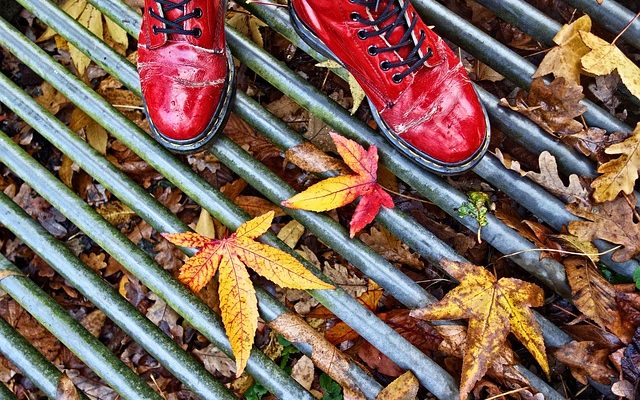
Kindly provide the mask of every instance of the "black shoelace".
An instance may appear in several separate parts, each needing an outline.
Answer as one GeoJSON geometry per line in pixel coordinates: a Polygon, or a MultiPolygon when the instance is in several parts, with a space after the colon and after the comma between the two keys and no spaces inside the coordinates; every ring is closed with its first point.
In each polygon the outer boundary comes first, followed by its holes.
{"type": "MultiPolygon", "coordinates": [[[[371,20],[364,18],[358,13],[354,13],[350,16],[353,20],[367,26],[372,27],[380,26],[389,20],[393,20],[387,26],[377,29],[369,30],[363,29],[358,32],[358,37],[363,40],[377,36],[385,35],[385,39],[390,39],[395,29],[403,25],[405,26],[406,32],[397,44],[384,47],[370,46],[367,53],[374,56],[384,52],[390,52],[398,50],[405,47],[410,46],[411,50],[406,59],[395,62],[387,61],[381,62],[380,67],[385,71],[394,68],[409,66],[405,71],[393,75],[392,79],[395,83],[399,83],[406,77],[414,72],[424,64],[433,54],[433,50],[429,47],[424,55],[420,56],[420,50],[426,39],[426,32],[421,31],[416,43],[413,39],[412,33],[416,26],[418,21],[418,15],[411,15],[411,21],[407,26],[405,18],[409,4],[409,0],[405,0],[401,7],[393,0],[389,0],[378,18],[371,20]]],[[[377,11],[382,0],[349,0],[352,2],[377,11]]]]}
{"type": "MultiPolygon", "coordinates": [[[[171,20],[157,14],[153,9],[149,9],[149,15],[164,24],[165,28],[160,28],[153,25],[153,30],[154,34],[164,33],[167,34],[191,35],[198,38],[203,32],[198,28],[187,30],[184,29],[184,23],[190,19],[195,18],[200,18],[202,15],[202,11],[200,8],[196,8],[192,13],[184,14],[181,17],[171,20]]],[[[160,6],[164,16],[170,11],[178,9],[183,9],[192,0],[183,0],[176,3],[169,0],[155,0],[160,6]]]]}

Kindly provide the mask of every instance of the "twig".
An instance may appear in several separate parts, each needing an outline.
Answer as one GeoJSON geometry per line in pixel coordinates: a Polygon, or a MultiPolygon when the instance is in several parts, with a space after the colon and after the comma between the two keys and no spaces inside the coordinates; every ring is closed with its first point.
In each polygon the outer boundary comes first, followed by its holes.
{"type": "Polygon", "coordinates": [[[626,32],[635,21],[637,19],[640,17],[640,10],[625,26],[622,30],[614,39],[611,43],[611,45],[615,45],[616,41],[626,32]]]}

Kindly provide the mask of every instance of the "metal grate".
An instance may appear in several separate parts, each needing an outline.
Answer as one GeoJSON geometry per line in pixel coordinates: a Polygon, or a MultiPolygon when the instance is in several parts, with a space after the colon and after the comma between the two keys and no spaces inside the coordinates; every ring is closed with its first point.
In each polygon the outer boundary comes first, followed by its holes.
{"type": "MultiPolygon", "coordinates": [[[[0,161],[6,165],[213,343],[230,355],[230,348],[218,317],[193,295],[5,135],[0,133],[0,161]]],[[[188,355],[44,230],[7,197],[0,195],[0,223],[10,229],[124,330],[197,395],[205,399],[225,399],[233,396],[188,355]]],[[[107,102],[5,21],[0,19],[0,44],[5,47],[222,223],[233,229],[248,218],[245,213],[157,144],[107,102]]],[[[230,28],[229,41],[235,56],[271,84],[339,132],[360,142],[377,144],[383,162],[390,171],[470,229],[478,229],[474,222],[459,217],[455,209],[466,197],[439,178],[417,168],[368,127],[276,59],[230,28]]],[[[183,231],[189,228],[3,75],[0,79],[0,100],[158,231],[183,231]]],[[[138,377],[70,318],[26,277],[15,276],[0,280],[0,287],[20,303],[125,399],[153,399],[158,397],[138,377]]],[[[425,388],[441,400],[458,397],[455,379],[342,290],[310,292],[319,301],[401,367],[412,370],[425,388]]],[[[351,241],[343,228],[328,217],[304,211],[286,210],[290,215],[409,308],[422,307],[436,299],[357,239],[351,241]]],[[[417,10],[447,37],[518,85],[526,88],[536,67],[433,0],[414,0],[417,10]]],[[[25,7],[139,96],[140,90],[136,68],[47,0],[18,0],[25,7]]],[[[479,88],[480,95],[495,125],[518,142],[537,152],[548,150],[557,157],[562,172],[594,176],[594,165],[574,151],[557,143],[526,118],[498,106],[495,96],[479,88]]],[[[535,184],[505,169],[494,157],[487,157],[474,171],[556,229],[576,218],[564,210],[564,204],[535,184]]],[[[269,199],[277,203],[293,195],[293,189],[227,138],[221,137],[209,151],[269,199]]],[[[0,320],[0,351],[53,398],[60,373],[9,326],[0,320]]],[[[377,220],[431,263],[443,258],[462,260],[461,256],[410,217],[397,210],[383,210],[377,220]]],[[[235,112],[284,151],[304,142],[303,138],[242,92],[235,101],[235,112]]],[[[514,23],[539,40],[547,43],[561,26],[520,0],[480,0],[504,19],[514,23]]],[[[281,399],[312,399],[311,395],[258,350],[253,351],[247,371],[281,399]]],[[[570,295],[562,265],[529,252],[512,258],[515,262],[561,296],[570,295]]],[[[489,225],[482,230],[483,238],[504,255],[534,248],[533,244],[492,216],[489,225]]],[[[301,42],[289,25],[287,14],[276,8],[246,4],[241,3],[300,48],[318,59],[323,59],[301,42]]],[[[89,0],[97,8],[136,37],[141,17],[118,0],[89,0]]],[[[382,386],[352,361],[347,372],[367,399],[375,398],[382,386]]],[[[586,102],[589,110],[585,116],[590,124],[612,130],[630,129],[591,102],[586,102]]],[[[289,311],[269,294],[258,290],[261,316],[269,322],[289,311]]],[[[539,315],[548,346],[559,346],[571,340],[567,334],[539,315]]],[[[591,10],[592,0],[568,0],[577,7],[582,7],[604,26],[616,31],[621,27],[609,14],[591,10]]],[[[546,398],[559,399],[564,397],[523,367],[518,368],[546,398]]],[[[639,264],[634,260],[620,264],[605,258],[608,267],[629,276],[639,264]]],[[[623,38],[637,46],[640,24],[636,22],[623,38]]],[[[629,20],[634,14],[609,0],[604,4],[629,20]]],[[[262,240],[292,252],[272,234],[262,240]]],[[[304,354],[312,355],[312,344],[294,343],[304,354]]],[[[341,377],[326,365],[318,365],[340,382],[341,377]]],[[[16,268],[0,257],[0,270],[16,268]]],[[[0,387],[0,398],[12,398],[4,393],[0,387]]],[[[600,242],[602,250],[612,247],[600,242]]],[[[322,276],[311,264],[306,266],[322,276]]]]}

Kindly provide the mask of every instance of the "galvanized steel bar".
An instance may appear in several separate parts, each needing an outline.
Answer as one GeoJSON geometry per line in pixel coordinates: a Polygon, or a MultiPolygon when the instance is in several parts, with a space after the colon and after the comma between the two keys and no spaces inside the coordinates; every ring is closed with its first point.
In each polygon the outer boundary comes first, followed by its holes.
{"type": "MultiPolygon", "coordinates": [[[[536,67],[513,51],[464,19],[452,12],[436,1],[430,0],[413,0],[414,5],[425,21],[436,26],[437,31],[501,74],[521,87],[526,88],[530,86],[536,67]]],[[[599,127],[610,132],[631,132],[632,128],[620,121],[612,115],[589,100],[583,100],[583,104],[587,107],[584,117],[591,126],[599,127]]]]}
{"type": "MultiPolygon", "coordinates": [[[[57,385],[63,374],[52,364],[34,347],[9,324],[4,319],[0,318],[0,353],[14,365],[20,369],[20,372],[28,378],[50,398],[55,400],[56,396],[57,385]]],[[[0,254],[0,264],[4,264],[6,259],[0,254]]],[[[83,400],[87,399],[83,395],[83,400]]]]}
{"type": "MultiPolygon", "coordinates": [[[[74,319],[61,307],[34,283],[28,278],[15,276],[0,281],[0,287],[5,291],[59,340],[75,354],[113,389],[125,399],[138,400],[142,398],[153,400],[163,400],[153,389],[74,319]]],[[[13,231],[19,231],[21,235],[26,235],[29,231],[29,241],[23,240],[27,244],[35,244],[32,239],[40,233],[31,229],[38,224],[29,216],[6,195],[1,192],[0,197],[0,222],[7,228],[13,231]]],[[[19,272],[4,256],[0,255],[0,271],[8,271],[19,272]]],[[[33,250],[40,253],[41,257],[49,262],[54,263],[55,256],[49,253],[41,254],[42,249],[36,244],[33,250]]],[[[38,225],[40,232],[45,230],[38,225]]],[[[58,247],[65,247],[60,243],[58,247]]]]}
{"type": "MultiPolygon", "coordinates": [[[[167,176],[188,195],[203,204],[214,216],[228,225],[237,227],[243,220],[238,214],[233,212],[237,208],[217,192],[191,171],[179,163],[171,162],[172,157],[163,150],[151,139],[115,110],[101,98],[89,90],[62,67],[58,68],[58,64],[45,67],[35,60],[49,58],[36,46],[27,41],[18,33],[14,32],[15,39],[22,41],[19,51],[14,46],[9,48],[19,53],[22,59],[38,72],[43,73],[56,69],[56,73],[47,75],[54,86],[101,123],[117,137],[167,176]],[[221,204],[227,204],[227,208],[220,210],[221,204]]],[[[433,386],[434,375],[428,372],[441,368],[419,352],[403,338],[373,315],[352,298],[339,291],[323,291],[313,294],[322,302],[369,341],[400,365],[408,369],[415,368],[416,373],[426,386],[446,397],[449,389],[456,390],[455,384],[438,382],[433,386]],[[349,304],[349,309],[336,309],[337,305],[349,304]]],[[[435,374],[439,380],[451,378],[446,375],[435,374]]],[[[13,110],[20,114],[21,106],[13,110]]],[[[109,183],[103,182],[110,190],[109,183]]]]}
{"type": "MultiPolygon", "coordinates": [[[[51,126],[56,120],[41,109],[36,117],[34,111],[41,107],[23,93],[4,78],[1,82],[4,89],[0,94],[0,99],[11,106],[15,112],[60,147],[86,171],[96,177],[115,195],[134,209],[141,208],[144,215],[159,211],[148,207],[151,198],[122,174],[96,152],[91,150],[87,144],[65,128],[51,126]],[[105,172],[112,170],[117,171],[111,179],[103,179],[105,172]],[[76,141],[75,146],[60,146],[60,142],[76,141]],[[3,97],[1,93],[10,94],[8,98],[3,97]]],[[[452,378],[395,332],[342,290],[334,291],[315,291],[314,295],[345,321],[349,323],[373,344],[382,347],[381,351],[386,351],[402,366],[408,369],[412,367],[416,368],[416,373],[427,386],[436,385],[431,390],[438,392],[445,398],[456,390],[452,378]],[[336,307],[339,305],[348,305],[349,309],[336,307]]],[[[118,231],[108,234],[115,229],[98,217],[82,211],[87,205],[70,192],[68,188],[58,181],[36,180],[37,172],[43,175],[49,174],[36,165],[29,164],[23,165],[22,157],[12,156],[10,151],[5,151],[0,156],[0,161],[4,157],[13,157],[6,161],[27,181],[58,209],[102,246],[153,290],[146,282],[152,260],[146,259],[134,265],[133,261],[137,258],[149,258],[144,252],[133,245],[124,237],[117,246],[113,247],[108,242],[114,236],[121,236],[118,231]],[[142,274],[146,267],[146,275],[142,274]],[[74,203],[73,209],[68,208],[74,203]]],[[[166,220],[174,217],[159,219],[165,231],[182,231],[189,229],[180,222],[174,222],[168,227],[166,220]]],[[[7,138],[4,142],[4,148],[12,149],[15,154],[23,153],[7,138]]],[[[352,372],[359,381],[368,382],[355,368],[352,372]]],[[[365,393],[371,393],[380,389],[369,382],[369,389],[365,388],[365,393]]],[[[202,324],[200,321],[190,322],[198,330],[202,324]]],[[[272,314],[281,315],[284,310],[271,310],[272,314]]],[[[283,247],[282,243],[273,238],[271,243],[283,247]]],[[[264,302],[261,296],[261,307],[264,302]]]]}
{"type": "MultiPolygon", "coordinates": [[[[34,160],[30,158],[4,134],[0,134],[0,142],[3,150],[0,154],[0,159],[46,198],[102,247],[106,249],[122,264],[162,298],[173,308],[180,313],[187,303],[192,311],[183,315],[190,325],[199,330],[221,349],[231,354],[230,347],[218,318],[188,290],[174,280],[143,251],[134,245],[98,215],[87,205],[34,160]],[[75,206],[72,213],[67,209],[75,206]]],[[[188,381],[197,379],[196,388],[201,397],[210,398],[214,390],[222,390],[219,383],[212,379],[200,364],[182,350],[147,319],[135,313],[122,328],[126,331],[136,324],[134,332],[151,332],[155,334],[145,340],[152,349],[148,351],[189,387],[194,385],[188,381]],[[155,345],[149,344],[155,335],[161,339],[155,345]],[[201,385],[207,385],[208,389],[202,390],[201,385]],[[153,353],[159,352],[160,357],[153,353]]],[[[262,353],[254,351],[248,369],[251,373],[254,368],[257,376],[264,380],[265,387],[271,386],[281,399],[311,399],[310,395],[262,353]]],[[[161,207],[151,196],[128,179],[122,180],[123,176],[118,176],[122,187],[141,203],[146,199],[161,207]]],[[[96,152],[90,155],[103,161],[100,166],[106,170],[116,168],[96,152]]],[[[78,157],[79,150],[72,145],[66,148],[72,159],[78,157]]],[[[53,129],[52,133],[77,138],[71,131],[60,133],[53,129]]],[[[42,120],[58,121],[52,115],[42,115],[42,120]]],[[[27,117],[27,121],[36,127],[40,125],[34,118],[27,117]]],[[[19,107],[23,104],[19,101],[11,101],[10,105],[19,107]]],[[[0,81],[6,84],[6,78],[0,74],[0,81]]],[[[122,321],[123,317],[118,318],[113,321],[122,321]]],[[[93,302],[100,307],[101,303],[93,302]]],[[[77,163],[84,167],[85,163],[77,163]]]]}

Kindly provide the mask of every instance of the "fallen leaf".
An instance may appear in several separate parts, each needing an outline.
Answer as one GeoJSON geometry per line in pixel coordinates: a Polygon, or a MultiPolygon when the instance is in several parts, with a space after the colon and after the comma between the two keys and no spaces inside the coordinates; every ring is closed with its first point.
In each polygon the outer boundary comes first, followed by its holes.
{"type": "Polygon", "coordinates": [[[13,276],[26,276],[20,272],[16,271],[6,270],[0,270],[0,280],[13,276]]]}
{"type": "Polygon", "coordinates": [[[586,316],[598,324],[602,328],[610,331],[618,336],[623,342],[627,343],[630,339],[632,333],[624,323],[616,304],[616,292],[613,286],[601,275],[593,264],[585,258],[579,257],[571,257],[564,261],[565,269],[572,292],[572,300],[576,307],[586,316]]]}
{"type": "Polygon", "coordinates": [[[535,78],[527,95],[520,91],[515,100],[515,106],[511,106],[505,99],[501,100],[501,105],[507,106],[516,111],[526,116],[550,134],[568,135],[583,131],[583,124],[573,119],[580,116],[586,111],[586,107],[579,102],[584,98],[581,86],[578,86],[571,82],[567,82],[564,78],[557,78],[547,86],[542,78],[535,78]]]}
{"type": "MultiPolygon", "coordinates": [[[[569,226],[569,231],[581,240],[591,241],[595,239],[601,239],[624,246],[613,253],[612,259],[617,262],[625,262],[640,253],[640,223],[634,222],[634,211],[625,198],[621,197],[614,200],[589,207],[580,207],[574,204],[566,206],[568,210],[576,216],[586,219],[588,221],[572,221],[569,226]]],[[[631,204],[637,203],[634,194],[628,196],[631,204]]]]}
{"type": "Polygon", "coordinates": [[[303,387],[308,390],[310,390],[314,379],[315,373],[315,367],[312,360],[306,356],[302,356],[293,366],[291,374],[291,377],[303,387]]]}
{"type": "Polygon", "coordinates": [[[554,238],[560,239],[563,243],[568,245],[572,251],[581,253],[585,256],[589,258],[594,264],[600,261],[599,251],[592,243],[588,241],[584,241],[580,240],[577,236],[569,235],[555,235],[554,238]]]}
{"type": "Polygon", "coordinates": [[[215,225],[213,219],[206,209],[202,208],[199,217],[198,221],[196,225],[195,232],[200,235],[204,236],[211,239],[216,239],[216,232],[215,225]]]}
{"type": "Polygon", "coordinates": [[[589,15],[584,15],[572,23],[563,26],[553,39],[554,43],[558,45],[550,50],[546,55],[533,76],[535,78],[544,76],[548,74],[553,74],[556,78],[563,77],[566,81],[575,83],[576,85],[580,85],[580,76],[582,68],[581,60],[590,50],[583,41],[580,35],[580,31],[590,32],[592,24],[589,15]]]}
{"type": "Polygon", "coordinates": [[[306,141],[301,144],[288,149],[285,154],[285,159],[305,171],[318,174],[333,171],[343,174],[347,174],[348,170],[343,162],[327,154],[312,143],[306,141]]]}
{"type": "Polygon", "coordinates": [[[602,175],[593,181],[591,185],[594,189],[593,197],[596,201],[601,202],[614,200],[620,192],[627,194],[631,194],[637,181],[640,168],[640,122],[630,137],[623,142],[609,146],[605,151],[609,155],[620,154],[620,157],[605,163],[599,166],[598,171],[602,175]]]}
{"type": "Polygon", "coordinates": [[[414,400],[417,396],[420,385],[419,382],[415,376],[411,371],[407,371],[382,390],[375,399],[378,400],[414,400]]]}
{"type": "Polygon", "coordinates": [[[484,268],[468,264],[445,260],[442,264],[449,274],[460,281],[460,285],[452,290],[439,302],[422,309],[410,312],[413,317],[429,320],[458,319],[469,319],[467,339],[467,347],[463,360],[463,368],[461,382],[460,399],[464,400],[473,388],[503,351],[510,330],[536,359],[548,377],[549,368],[541,330],[530,308],[544,305],[544,294],[541,288],[533,284],[512,278],[497,278],[484,268]]]}
{"type": "MultiPolygon", "coordinates": [[[[102,14],[96,8],[89,4],[88,3],[78,18],[78,22],[101,40],[103,39],[103,33],[102,14]]],[[[69,44],[69,50],[73,63],[78,71],[79,76],[83,76],[87,68],[91,62],[91,59],[71,44],[69,44]]]]}
{"type": "Polygon", "coordinates": [[[225,377],[230,378],[236,376],[235,362],[232,360],[218,348],[211,344],[210,344],[205,348],[201,350],[196,349],[192,353],[203,362],[206,370],[213,374],[219,374],[225,377]]]}
{"type": "Polygon", "coordinates": [[[408,246],[392,235],[389,231],[382,227],[378,228],[374,226],[370,228],[370,233],[363,233],[359,238],[376,252],[388,260],[395,263],[401,263],[419,269],[423,268],[424,264],[420,259],[419,255],[411,251],[408,246]]]}
{"type": "Polygon", "coordinates": [[[106,316],[101,310],[95,310],[85,316],[80,320],[80,324],[90,333],[95,337],[99,337],[103,327],[106,321],[106,316]]]}
{"type": "Polygon", "coordinates": [[[353,392],[357,399],[365,399],[360,391],[358,382],[354,380],[351,371],[354,362],[343,352],[339,350],[328,342],[322,335],[298,316],[293,313],[284,313],[269,323],[270,327],[292,343],[305,343],[310,345],[311,349],[311,359],[316,366],[339,384],[344,389],[353,392]]]}
{"type": "Polygon", "coordinates": [[[241,34],[249,38],[260,47],[264,47],[264,41],[260,29],[262,27],[266,27],[267,25],[257,17],[245,12],[236,12],[229,18],[227,18],[226,24],[234,28],[241,34]]]}
{"type": "Polygon", "coordinates": [[[296,220],[292,220],[283,227],[279,232],[277,237],[291,248],[295,248],[298,242],[304,233],[305,229],[304,226],[297,221],[296,220]]]}
{"type": "Polygon", "coordinates": [[[99,214],[112,225],[118,225],[129,222],[136,214],[133,210],[123,203],[119,201],[112,201],[96,208],[96,212],[99,214]]]}
{"type": "MultiPolygon", "coordinates": [[[[633,384],[635,394],[637,394],[640,383],[640,328],[638,328],[635,333],[632,340],[624,350],[623,352],[623,356],[620,363],[621,365],[622,372],[626,380],[633,384]]],[[[633,397],[635,400],[636,396],[633,397]]]]}
{"type": "Polygon", "coordinates": [[[560,362],[570,367],[572,374],[576,380],[584,385],[588,385],[588,377],[598,382],[606,385],[611,384],[616,374],[608,365],[609,350],[605,348],[598,348],[594,342],[587,341],[581,342],[573,341],[554,351],[553,354],[560,362]]]}
{"type": "Polygon", "coordinates": [[[106,130],[101,126],[95,122],[91,121],[87,127],[86,126],[85,131],[87,138],[87,142],[96,150],[102,155],[106,155],[107,148],[108,144],[108,134],[106,130]]]}
{"type": "Polygon", "coordinates": [[[582,58],[582,67],[585,72],[598,76],[607,75],[617,71],[621,79],[631,94],[640,99],[640,68],[632,61],[617,47],[613,44],[609,43],[595,35],[589,32],[579,32],[583,42],[592,50],[582,58]]]}
{"type": "Polygon", "coordinates": [[[264,214],[267,212],[272,211],[275,213],[275,217],[280,217],[286,215],[281,208],[267,200],[263,198],[254,196],[247,196],[239,195],[234,199],[234,203],[240,207],[252,217],[256,217],[264,214]]]}
{"type": "Polygon", "coordinates": [[[373,145],[367,151],[357,143],[332,132],[331,136],[336,146],[338,152],[355,175],[345,175],[326,179],[312,186],[282,203],[286,207],[321,212],[335,209],[351,203],[360,197],[360,201],[357,206],[350,224],[350,234],[352,238],[375,218],[381,207],[393,208],[394,204],[390,196],[377,182],[378,158],[377,147],[373,145]]]}
{"type": "Polygon", "coordinates": [[[241,225],[235,233],[225,239],[217,240],[192,232],[161,235],[176,246],[199,248],[198,253],[189,259],[181,269],[179,279],[195,292],[199,292],[213,277],[219,269],[219,295],[223,321],[236,361],[236,376],[240,376],[245,368],[253,343],[258,321],[258,312],[255,292],[246,267],[251,268],[260,275],[283,287],[298,289],[332,289],[333,287],[317,278],[292,256],[277,249],[253,240],[269,230],[275,213],[272,211],[241,225]]]}
{"type": "Polygon", "coordinates": [[[539,163],[540,173],[528,172],[524,175],[548,190],[548,191],[557,196],[567,203],[576,203],[588,204],[589,200],[589,193],[587,189],[583,187],[579,177],[575,174],[569,175],[569,184],[567,187],[559,175],[557,163],[555,157],[546,150],[539,155],[539,163]]]}
{"type": "Polygon", "coordinates": [[[75,386],[69,377],[64,373],[60,378],[56,390],[56,395],[55,400],[80,400],[81,398],[75,386]]]}
{"type": "MultiPolygon", "coordinates": [[[[68,14],[74,19],[77,19],[85,9],[87,5],[87,0],[65,0],[60,8],[68,14]]],[[[36,42],[41,42],[53,38],[57,33],[49,26],[42,35],[38,38],[37,38],[36,42]]]]}

